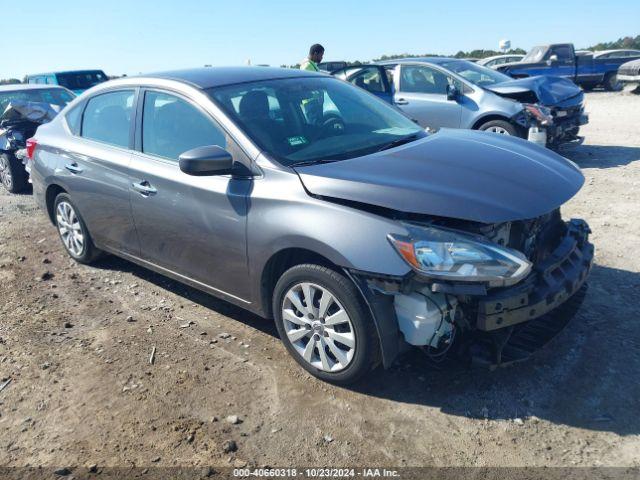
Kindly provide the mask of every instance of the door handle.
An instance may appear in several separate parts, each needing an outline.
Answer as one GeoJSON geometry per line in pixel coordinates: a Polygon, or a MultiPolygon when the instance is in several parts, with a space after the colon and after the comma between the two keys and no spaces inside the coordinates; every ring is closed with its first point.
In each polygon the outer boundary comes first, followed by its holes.
{"type": "Polygon", "coordinates": [[[140,181],[142,182],[132,183],[132,187],[142,195],[145,196],[153,195],[157,193],[157,190],[153,187],[152,187],[148,181],[140,181]]]}
{"type": "Polygon", "coordinates": [[[74,174],[78,174],[82,172],[83,170],[84,169],[80,168],[76,162],[74,162],[70,164],[66,164],[65,167],[67,170],[74,174]]]}
{"type": "Polygon", "coordinates": [[[406,99],[402,98],[397,98],[394,103],[397,105],[407,105],[409,103],[406,99]]]}

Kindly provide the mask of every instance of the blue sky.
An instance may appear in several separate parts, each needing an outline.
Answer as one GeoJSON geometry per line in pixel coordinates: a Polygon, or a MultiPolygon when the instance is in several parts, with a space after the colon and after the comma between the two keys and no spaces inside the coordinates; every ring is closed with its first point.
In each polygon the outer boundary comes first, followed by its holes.
{"type": "Polygon", "coordinates": [[[640,34],[640,0],[565,0],[525,2],[494,2],[405,0],[379,1],[317,0],[313,2],[288,0],[178,0],[113,0],[109,1],[73,0],[16,0],[2,2],[3,24],[2,33],[5,50],[0,63],[0,78],[18,77],[43,71],[100,67],[112,75],[128,74],[205,65],[239,65],[247,62],[276,65],[296,63],[306,55],[310,44],[318,42],[326,46],[326,60],[367,60],[384,54],[432,52],[446,54],[477,48],[496,49],[499,39],[509,38],[513,45],[527,49],[535,44],[572,41],[579,47],[640,34]]]}

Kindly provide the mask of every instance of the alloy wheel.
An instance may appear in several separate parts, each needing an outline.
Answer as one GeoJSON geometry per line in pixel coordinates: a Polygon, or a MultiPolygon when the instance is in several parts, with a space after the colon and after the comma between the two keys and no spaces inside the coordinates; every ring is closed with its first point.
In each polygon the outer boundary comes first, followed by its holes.
{"type": "Polygon", "coordinates": [[[11,190],[13,183],[9,164],[8,159],[4,156],[0,156],[0,182],[4,185],[7,190],[11,190]]]}
{"type": "Polygon", "coordinates": [[[79,219],[72,205],[65,200],[57,204],[56,215],[56,221],[59,232],[66,249],[74,256],[78,257],[82,255],[85,243],[85,239],[79,219]]]}
{"type": "Polygon", "coordinates": [[[510,134],[505,128],[498,126],[492,126],[488,128],[485,131],[501,134],[506,135],[510,135],[510,134]]]}
{"type": "Polygon", "coordinates": [[[282,316],[284,327],[288,340],[304,360],[317,369],[328,372],[335,372],[343,370],[349,365],[353,358],[356,347],[355,331],[348,314],[332,292],[322,286],[311,283],[298,283],[291,287],[284,297],[282,305],[282,316]]]}

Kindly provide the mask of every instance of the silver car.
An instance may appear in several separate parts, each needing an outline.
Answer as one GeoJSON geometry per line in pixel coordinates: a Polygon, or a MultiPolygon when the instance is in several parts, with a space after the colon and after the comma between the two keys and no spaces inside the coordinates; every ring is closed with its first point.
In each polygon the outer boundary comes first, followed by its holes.
{"type": "Polygon", "coordinates": [[[107,251],[274,320],[287,351],[310,373],[333,383],[352,383],[380,363],[388,368],[402,351],[414,345],[438,360],[450,354],[493,365],[521,360],[560,331],[578,307],[594,253],[584,221],[562,221],[559,208],[580,189],[584,179],[578,168],[558,155],[521,139],[461,130],[429,134],[391,106],[360,89],[330,76],[296,70],[240,67],[198,69],[110,81],[88,90],[35,134],[29,150],[35,199],[52,221],[68,254],[80,263],[92,263],[107,251]]]}
{"type": "Polygon", "coordinates": [[[516,80],[492,69],[461,59],[439,57],[391,60],[374,64],[347,67],[331,74],[364,89],[390,103],[394,104],[422,126],[429,129],[450,128],[473,129],[532,139],[541,144],[553,146],[560,143],[577,139],[579,127],[587,122],[587,117],[584,113],[582,90],[569,80],[552,77],[533,77],[516,80]]]}

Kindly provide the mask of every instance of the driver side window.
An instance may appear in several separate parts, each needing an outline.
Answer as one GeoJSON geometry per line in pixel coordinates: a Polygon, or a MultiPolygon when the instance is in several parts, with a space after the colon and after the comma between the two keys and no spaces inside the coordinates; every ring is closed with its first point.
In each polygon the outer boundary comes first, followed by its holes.
{"type": "Polygon", "coordinates": [[[452,83],[447,75],[437,70],[427,66],[403,65],[401,69],[400,88],[401,92],[413,93],[436,94],[446,95],[448,83],[452,83]]]}
{"type": "Polygon", "coordinates": [[[142,124],[142,152],[175,161],[181,154],[194,148],[211,145],[226,147],[226,141],[224,132],[210,117],[190,103],[183,99],[173,95],[156,91],[146,91],[144,101],[142,124]]]}

